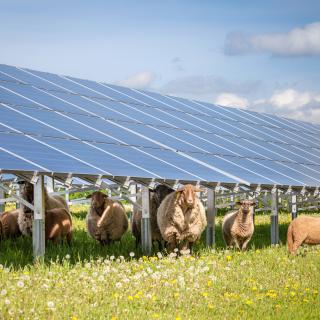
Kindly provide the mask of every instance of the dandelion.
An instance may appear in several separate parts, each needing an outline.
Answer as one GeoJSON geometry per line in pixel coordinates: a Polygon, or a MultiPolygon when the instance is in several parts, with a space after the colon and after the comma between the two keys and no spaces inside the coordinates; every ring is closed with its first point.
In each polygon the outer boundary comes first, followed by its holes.
{"type": "Polygon", "coordinates": [[[49,309],[53,309],[54,307],[54,302],[53,301],[49,301],[48,300],[47,305],[49,309]]]}
{"type": "Polygon", "coordinates": [[[132,300],[130,301],[134,300],[133,296],[129,295],[131,296],[128,296],[128,300],[132,300]]]}
{"type": "Polygon", "coordinates": [[[113,254],[111,257],[110,255],[110,260],[114,260],[115,258],[115,256],[113,254]]]}
{"type": "Polygon", "coordinates": [[[162,259],[163,256],[161,252],[158,252],[157,255],[158,259],[162,259]]]}
{"type": "Polygon", "coordinates": [[[135,253],[134,252],[130,252],[129,254],[132,259],[135,255],[135,253]]]}
{"type": "Polygon", "coordinates": [[[252,305],[253,303],[253,301],[251,300],[246,300],[245,304],[246,303],[248,305],[252,305]]]}
{"type": "Polygon", "coordinates": [[[214,308],[213,304],[209,303],[208,306],[209,309],[213,309],[214,308]]]}
{"type": "Polygon", "coordinates": [[[23,281],[19,281],[18,280],[17,285],[19,288],[23,288],[24,286],[24,282],[23,281]]]}
{"type": "Polygon", "coordinates": [[[115,285],[115,287],[119,289],[120,288],[122,287],[122,283],[121,282],[117,282],[115,285]]]}
{"type": "Polygon", "coordinates": [[[7,290],[6,289],[2,289],[0,293],[1,296],[3,296],[7,294],[7,290]]]}
{"type": "Polygon", "coordinates": [[[229,261],[233,260],[232,259],[232,258],[229,254],[227,257],[226,255],[226,260],[229,261]]]}
{"type": "Polygon", "coordinates": [[[71,257],[68,253],[65,257],[65,259],[69,260],[71,257]]]}
{"type": "Polygon", "coordinates": [[[8,305],[12,302],[10,300],[6,298],[4,302],[5,302],[6,305],[8,305]]]}
{"type": "Polygon", "coordinates": [[[177,248],[175,248],[174,251],[176,253],[180,250],[177,248]]]}
{"type": "Polygon", "coordinates": [[[11,316],[14,315],[14,312],[11,308],[8,312],[10,316],[11,314],[11,316]]]}

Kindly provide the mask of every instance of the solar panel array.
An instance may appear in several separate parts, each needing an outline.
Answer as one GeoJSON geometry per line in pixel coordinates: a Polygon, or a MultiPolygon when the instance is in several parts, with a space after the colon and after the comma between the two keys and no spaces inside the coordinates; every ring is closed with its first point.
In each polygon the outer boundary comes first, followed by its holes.
{"type": "Polygon", "coordinates": [[[4,65],[0,65],[0,169],[4,170],[48,172],[147,178],[230,183],[305,186],[320,186],[320,126],[314,124],[238,109],[221,106],[86,80],[4,65]]]}

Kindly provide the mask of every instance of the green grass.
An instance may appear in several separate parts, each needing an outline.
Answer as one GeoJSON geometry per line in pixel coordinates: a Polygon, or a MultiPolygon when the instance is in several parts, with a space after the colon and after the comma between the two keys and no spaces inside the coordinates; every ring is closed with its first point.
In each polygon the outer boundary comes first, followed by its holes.
{"type": "Polygon", "coordinates": [[[255,234],[246,253],[225,250],[221,235],[221,216],[216,219],[216,246],[215,250],[205,248],[202,241],[197,244],[194,255],[177,258],[164,256],[159,259],[156,253],[151,258],[143,257],[140,250],[136,250],[134,239],[129,231],[120,243],[116,243],[108,247],[102,247],[90,238],[85,231],[85,211],[83,207],[72,208],[74,219],[74,238],[72,247],[62,244],[57,246],[49,245],[46,249],[46,256],[43,263],[34,264],[32,258],[32,239],[22,237],[14,241],[4,241],[0,243],[0,319],[170,319],[310,319],[320,319],[320,299],[319,295],[320,275],[320,251],[318,247],[303,247],[297,257],[288,256],[285,245],[287,225],[290,221],[289,215],[280,215],[280,237],[282,245],[270,247],[270,228],[268,216],[257,216],[255,234]],[[135,252],[135,257],[130,257],[130,252],[135,252]]]}

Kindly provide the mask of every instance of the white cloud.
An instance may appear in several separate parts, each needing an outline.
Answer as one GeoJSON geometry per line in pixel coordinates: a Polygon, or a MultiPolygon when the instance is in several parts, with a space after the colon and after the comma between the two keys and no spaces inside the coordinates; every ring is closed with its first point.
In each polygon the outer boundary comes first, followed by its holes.
{"type": "Polygon", "coordinates": [[[320,55],[320,22],[316,22],[314,23],[308,24],[301,28],[295,28],[285,33],[272,33],[250,36],[240,32],[234,32],[227,35],[225,46],[225,53],[232,55],[260,52],[270,53],[279,56],[305,56],[320,55]]]}
{"type": "Polygon", "coordinates": [[[145,72],[138,73],[134,75],[123,80],[118,81],[116,84],[123,86],[124,86],[137,89],[144,89],[148,88],[152,84],[156,77],[155,74],[149,71],[145,71],[145,72]]]}
{"type": "Polygon", "coordinates": [[[278,108],[297,109],[311,102],[313,98],[312,99],[312,94],[309,92],[297,92],[296,90],[292,89],[286,89],[286,90],[279,92],[274,93],[269,100],[270,103],[278,108]]]}
{"type": "Polygon", "coordinates": [[[229,93],[222,93],[218,95],[215,101],[216,104],[224,106],[241,108],[245,109],[248,107],[249,103],[249,102],[246,98],[239,96],[235,94],[229,93]]]}
{"type": "Polygon", "coordinates": [[[260,112],[264,112],[276,114],[280,116],[284,116],[289,118],[307,121],[311,122],[320,123],[320,97],[319,93],[310,92],[308,91],[300,92],[291,88],[285,89],[285,90],[274,92],[269,99],[260,99],[255,101],[249,105],[248,109],[254,110],[260,112]]]}

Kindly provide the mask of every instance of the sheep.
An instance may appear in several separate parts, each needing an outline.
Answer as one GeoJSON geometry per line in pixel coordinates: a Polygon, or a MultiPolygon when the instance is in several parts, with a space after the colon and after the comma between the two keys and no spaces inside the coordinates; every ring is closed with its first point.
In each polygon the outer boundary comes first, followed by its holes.
{"type": "Polygon", "coordinates": [[[242,251],[246,250],[248,244],[252,236],[254,231],[253,214],[253,209],[255,205],[255,202],[250,200],[243,200],[236,203],[241,206],[238,210],[230,212],[224,217],[222,225],[223,238],[227,246],[237,245],[235,246],[242,251]]]}
{"type": "Polygon", "coordinates": [[[199,198],[197,197],[196,192],[199,192],[203,190],[188,184],[168,195],[167,195],[160,205],[157,212],[157,220],[160,231],[163,238],[167,243],[167,249],[170,253],[175,248],[182,250],[188,249],[192,250],[193,243],[199,239],[207,224],[205,210],[199,198]]]}
{"type": "Polygon", "coordinates": [[[125,211],[123,205],[119,202],[108,199],[107,195],[99,191],[95,191],[92,195],[88,195],[87,199],[91,198],[91,205],[88,211],[86,218],[87,231],[92,238],[100,242],[101,245],[107,245],[112,241],[121,240],[121,238],[128,228],[128,218],[125,211]]]}
{"type": "Polygon", "coordinates": [[[69,246],[71,245],[72,235],[72,221],[69,212],[64,208],[54,208],[45,212],[45,238],[46,242],[50,240],[54,243],[58,243],[58,240],[62,240],[65,238],[69,246]]]}
{"type": "MultiPolygon", "coordinates": [[[[151,232],[152,242],[158,242],[158,247],[161,252],[162,249],[162,243],[161,245],[162,238],[157,222],[157,211],[161,203],[166,196],[174,191],[173,189],[164,185],[157,185],[153,191],[150,191],[150,216],[151,232]]],[[[141,240],[141,230],[142,212],[140,208],[134,207],[133,213],[132,226],[132,232],[136,240],[136,246],[137,248],[141,240]]],[[[141,206],[142,204],[142,199],[141,194],[137,200],[137,204],[141,206]]]]}
{"type": "Polygon", "coordinates": [[[300,216],[293,220],[288,227],[287,236],[288,251],[292,254],[295,255],[299,247],[303,244],[308,244],[312,245],[316,244],[320,244],[320,218],[318,217],[304,216],[300,216]]]}
{"type": "MultiPolygon", "coordinates": [[[[32,210],[25,205],[21,204],[21,206],[19,210],[18,221],[19,228],[23,235],[32,235],[32,220],[33,214],[32,210]]],[[[52,196],[48,195],[46,188],[44,188],[45,207],[45,211],[57,208],[64,208],[68,213],[70,219],[72,222],[72,218],[67,204],[64,198],[58,195],[54,195],[52,196]]],[[[32,183],[23,181],[19,183],[24,185],[23,186],[21,194],[22,198],[32,204],[34,203],[34,187],[32,183]]]]}
{"type": "Polygon", "coordinates": [[[1,214],[0,215],[0,239],[14,238],[20,236],[21,234],[18,224],[18,218],[19,210],[17,209],[5,212],[1,214]]]}

